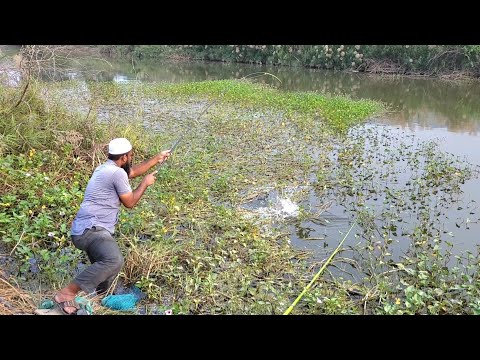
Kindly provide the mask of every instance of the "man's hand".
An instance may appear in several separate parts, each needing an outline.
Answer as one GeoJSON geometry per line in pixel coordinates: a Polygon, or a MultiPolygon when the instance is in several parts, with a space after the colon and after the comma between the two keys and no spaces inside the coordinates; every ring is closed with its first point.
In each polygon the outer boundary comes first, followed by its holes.
{"type": "Polygon", "coordinates": [[[125,207],[129,208],[133,208],[138,202],[146,190],[148,186],[149,186],[155,183],[156,179],[155,175],[158,173],[155,171],[145,176],[137,188],[133,191],[129,192],[125,194],[119,195],[120,200],[125,207]]]}
{"type": "Polygon", "coordinates": [[[156,175],[158,171],[155,171],[145,176],[144,180],[143,180],[145,184],[147,187],[154,184],[156,180],[155,174],[156,175]]]}
{"type": "Polygon", "coordinates": [[[171,154],[171,150],[165,150],[160,153],[157,154],[137,165],[132,166],[131,170],[130,171],[129,178],[135,178],[135,177],[143,175],[153,167],[157,165],[162,163],[168,159],[171,154]]]}
{"type": "Polygon", "coordinates": [[[156,155],[157,162],[160,164],[167,160],[171,154],[170,150],[165,150],[160,153],[156,155]]]}

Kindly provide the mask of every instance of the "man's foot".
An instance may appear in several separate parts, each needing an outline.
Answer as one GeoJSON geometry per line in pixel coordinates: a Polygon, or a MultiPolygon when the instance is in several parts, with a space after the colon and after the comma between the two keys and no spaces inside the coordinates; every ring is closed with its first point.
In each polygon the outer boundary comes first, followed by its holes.
{"type": "Polygon", "coordinates": [[[54,296],[54,301],[63,312],[68,315],[75,314],[79,309],[78,305],[75,305],[75,299],[76,295],[74,294],[69,294],[67,295],[60,292],[54,296]]]}

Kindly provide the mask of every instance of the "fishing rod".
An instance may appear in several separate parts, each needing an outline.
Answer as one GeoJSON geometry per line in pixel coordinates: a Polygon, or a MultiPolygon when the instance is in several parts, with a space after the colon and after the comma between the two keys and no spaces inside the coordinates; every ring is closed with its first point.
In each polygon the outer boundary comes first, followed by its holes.
{"type": "Polygon", "coordinates": [[[169,151],[171,155],[172,154],[173,154],[174,151],[183,137],[185,135],[182,135],[174,144],[170,149],[169,151]]]}
{"type": "Polygon", "coordinates": [[[336,254],[340,249],[341,246],[346,239],[352,229],[356,223],[356,221],[354,221],[350,228],[344,237],[340,242],[336,248],[324,264],[310,282],[303,290],[300,294],[283,314],[284,315],[288,315],[292,311],[294,307],[305,294],[316,280],[329,264],[336,254]]]}
{"type": "MultiPolygon", "coordinates": [[[[180,142],[184,135],[182,135],[172,146],[169,150],[170,155],[172,155],[174,151],[180,142]]],[[[157,165],[159,166],[157,167],[161,167],[164,164],[166,160],[165,160],[157,165]]]]}
{"type": "MultiPolygon", "coordinates": [[[[197,117],[194,121],[197,123],[200,117],[212,106],[220,99],[220,96],[223,96],[227,90],[229,90],[231,86],[236,85],[235,81],[228,86],[220,93],[219,97],[205,107],[197,117]]],[[[270,73],[264,72],[256,72],[247,75],[239,79],[239,81],[245,80],[246,79],[252,76],[253,77],[257,77],[265,75],[273,76],[272,77],[282,83],[280,79],[276,76],[270,73]]]]}
{"type": "MultiPolygon", "coordinates": [[[[203,114],[221,98],[226,92],[228,90],[234,85],[236,85],[236,82],[233,82],[222,91],[219,96],[213,101],[205,106],[204,108],[194,120],[195,124],[198,125],[198,121],[203,114]]],[[[282,83],[282,81],[276,76],[270,73],[266,72],[255,72],[247,75],[239,79],[240,82],[248,78],[253,78],[262,76],[267,75],[271,76],[275,79],[282,83]]],[[[172,146],[169,151],[171,155],[173,152],[184,137],[188,133],[184,132],[177,140],[172,146]]],[[[158,164],[161,166],[164,162],[158,164]]]]}

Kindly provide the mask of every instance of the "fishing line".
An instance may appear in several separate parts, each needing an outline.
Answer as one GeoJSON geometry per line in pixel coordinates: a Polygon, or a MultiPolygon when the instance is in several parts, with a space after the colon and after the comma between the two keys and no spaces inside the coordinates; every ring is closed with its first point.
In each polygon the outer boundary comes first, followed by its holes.
{"type": "MultiPolygon", "coordinates": [[[[238,83],[234,81],[223,90],[216,99],[209,103],[207,103],[199,114],[194,120],[194,122],[197,126],[200,118],[207,110],[220,100],[220,99],[226,92],[228,90],[233,86],[238,83]]],[[[247,75],[239,79],[238,81],[242,81],[250,78],[254,78],[266,75],[270,76],[282,83],[282,81],[276,76],[270,73],[266,72],[255,72],[247,75]]],[[[178,145],[189,132],[184,132],[177,140],[170,149],[170,154],[172,154],[178,145]]],[[[160,166],[165,162],[163,162],[158,165],[160,166]]]]}

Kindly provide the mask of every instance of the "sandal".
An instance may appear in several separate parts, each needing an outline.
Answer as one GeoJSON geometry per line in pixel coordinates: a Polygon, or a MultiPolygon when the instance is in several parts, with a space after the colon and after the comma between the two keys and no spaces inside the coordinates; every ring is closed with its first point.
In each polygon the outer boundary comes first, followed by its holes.
{"type": "Polygon", "coordinates": [[[76,315],[77,313],[81,308],[75,299],[73,300],[65,301],[61,302],[57,302],[54,297],[54,299],[53,299],[55,304],[61,311],[64,315],[76,315]],[[76,310],[70,313],[68,313],[65,309],[65,307],[74,307],[76,310]]]}
{"type": "Polygon", "coordinates": [[[76,296],[73,300],[59,302],[55,300],[55,296],[53,299],[54,307],[58,308],[64,315],[93,315],[93,307],[90,301],[80,296],[76,296]],[[64,309],[67,307],[74,307],[76,311],[69,313],[64,309]]]}

